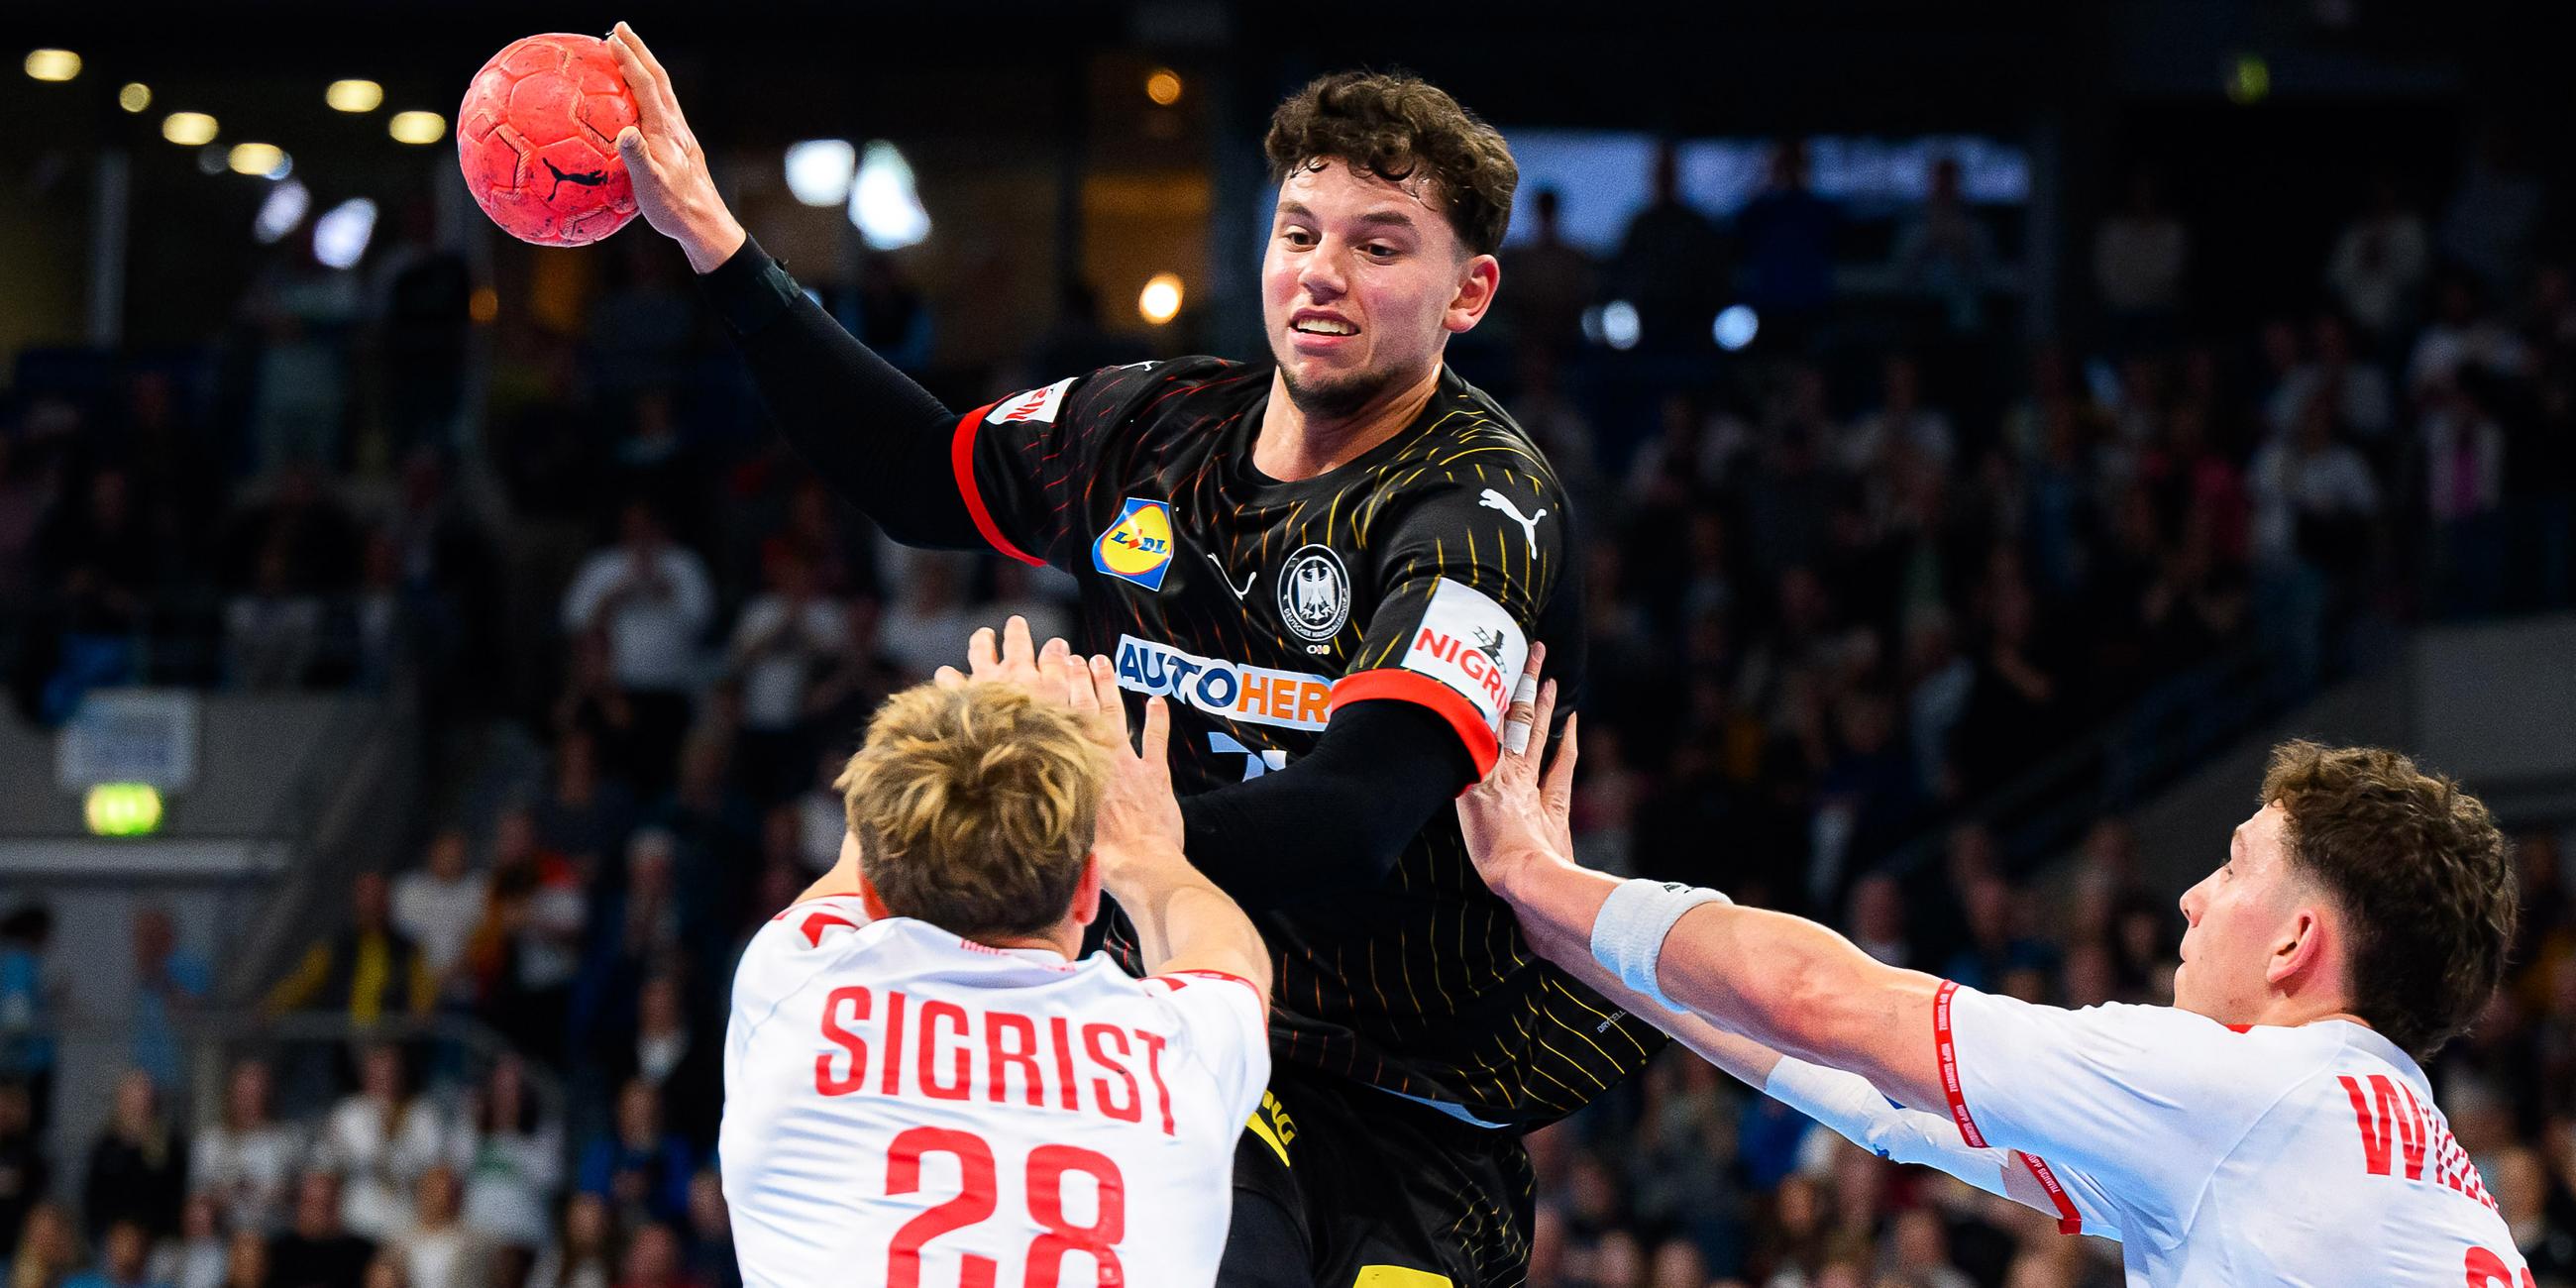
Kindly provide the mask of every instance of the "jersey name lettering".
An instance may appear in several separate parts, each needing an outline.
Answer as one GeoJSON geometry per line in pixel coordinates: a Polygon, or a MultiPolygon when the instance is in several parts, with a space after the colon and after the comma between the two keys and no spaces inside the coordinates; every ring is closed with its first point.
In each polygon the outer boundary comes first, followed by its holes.
{"type": "Polygon", "coordinates": [[[1161,1069],[1166,1036],[1145,1029],[1094,1022],[1077,1025],[1061,1015],[1044,1020],[1009,1011],[969,1008],[941,999],[918,1004],[899,989],[880,995],[865,985],[833,988],[820,1011],[821,1037],[833,1046],[815,1055],[813,1089],[825,1098],[855,1095],[1021,1104],[1067,1112],[1084,1112],[1126,1123],[1153,1122],[1166,1137],[1176,1132],[1172,1100],[1161,1069]]]}

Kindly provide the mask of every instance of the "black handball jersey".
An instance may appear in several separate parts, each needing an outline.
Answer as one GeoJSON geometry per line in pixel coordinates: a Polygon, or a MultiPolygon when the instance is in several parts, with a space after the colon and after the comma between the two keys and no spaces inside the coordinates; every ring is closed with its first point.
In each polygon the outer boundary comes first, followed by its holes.
{"type": "MultiPolygon", "coordinates": [[[[1193,358],[1104,369],[980,407],[957,424],[951,465],[975,526],[1001,554],[1070,571],[1079,580],[1088,651],[1112,655],[1123,690],[1170,699],[1174,783],[1186,795],[1280,770],[1313,745],[1338,707],[1371,700],[1409,701],[1438,714],[1456,733],[1480,775],[1495,763],[1499,725],[1533,640],[1549,645],[1551,675],[1570,701],[1581,671],[1580,580],[1562,489],[1546,461],[1489,397],[1447,372],[1418,420],[1357,460],[1311,480],[1268,480],[1252,468],[1252,444],[1272,385],[1270,368],[1193,358]]],[[[1472,870],[1454,813],[1440,810],[1378,886],[1253,910],[1276,961],[1272,1037],[1277,1058],[1433,1103],[1483,1126],[1535,1127],[1571,1112],[1647,1061],[1662,1036],[1529,951],[1509,910],[1472,870]]],[[[1134,941],[1122,918],[1111,920],[1108,944],[1134,969],[1134,941]]]]}

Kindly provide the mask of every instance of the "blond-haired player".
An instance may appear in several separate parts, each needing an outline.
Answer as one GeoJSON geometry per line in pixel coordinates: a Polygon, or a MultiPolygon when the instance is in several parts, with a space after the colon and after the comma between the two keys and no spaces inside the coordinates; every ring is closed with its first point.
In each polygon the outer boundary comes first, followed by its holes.
{"type": "Polygon", "coordinates": [[[952,672],[888,701],[841,778],[850,823],[838,866],[752,939],[737,973],[725,1057],[727,1100],[719,1147],[743,1275],[751,1285],[1115,1283],[1187,1286],[1213,1283],[1228,1221],[1235,1140],[1258,1104],[1269,1070],[1265,1028],[1270,961],[1249,919],[1182,857],[1182,824],[1165,765],[1170,714],[1159,700],[1147,707],[1141,755],[1131,749],[1109,661],[1074,659],[1058,640],[1038,655],[1016,618],[1003,651],[977,633],[972,678],[952,672]],[[1106,888],[1137,924],[1153,973],[1133,979],[1104,957],[1074,960],[1106,888]]]}

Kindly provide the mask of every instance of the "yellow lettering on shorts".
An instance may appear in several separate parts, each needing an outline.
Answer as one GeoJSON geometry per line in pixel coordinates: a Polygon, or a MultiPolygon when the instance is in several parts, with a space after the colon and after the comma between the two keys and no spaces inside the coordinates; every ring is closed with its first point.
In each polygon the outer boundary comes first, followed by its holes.
{"type": "Polygon", "coordinates": [[[1249,1120],[1248,1125],[1278,1156],[1284,1165],[1294,1166],[1288,1151],[1297,1135],[1297,1129],[1292,1119],[1270,1091],[1265,1090],[1259,1107],[1249,1120]]]}
{"type": "Polygon", "coordinates": [[[1453,1281],[1444,1275],[1402,1267],[1385,1265],[1363,1266],[1351,1288],[1454,1288],[1453,1281]]]}

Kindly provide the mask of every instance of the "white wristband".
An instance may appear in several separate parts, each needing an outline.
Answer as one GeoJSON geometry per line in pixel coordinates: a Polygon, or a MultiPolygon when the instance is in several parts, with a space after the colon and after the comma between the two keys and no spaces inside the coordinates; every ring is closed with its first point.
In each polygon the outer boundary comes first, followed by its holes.
{"type": "Polygon", "coordinates": [[[1656,979],[1662,943],[1676,922],[1693,908],[1708,902],[1731,903],[1727,896],[1713,890],[1639,878],[1624,882],[1610,894],[1596,919],[1591,936],[1591,949],[1596,961],[1628,987],[1673,1012],[1685,1012],[1689,1009],[1667,998],[1656,979]]]}

